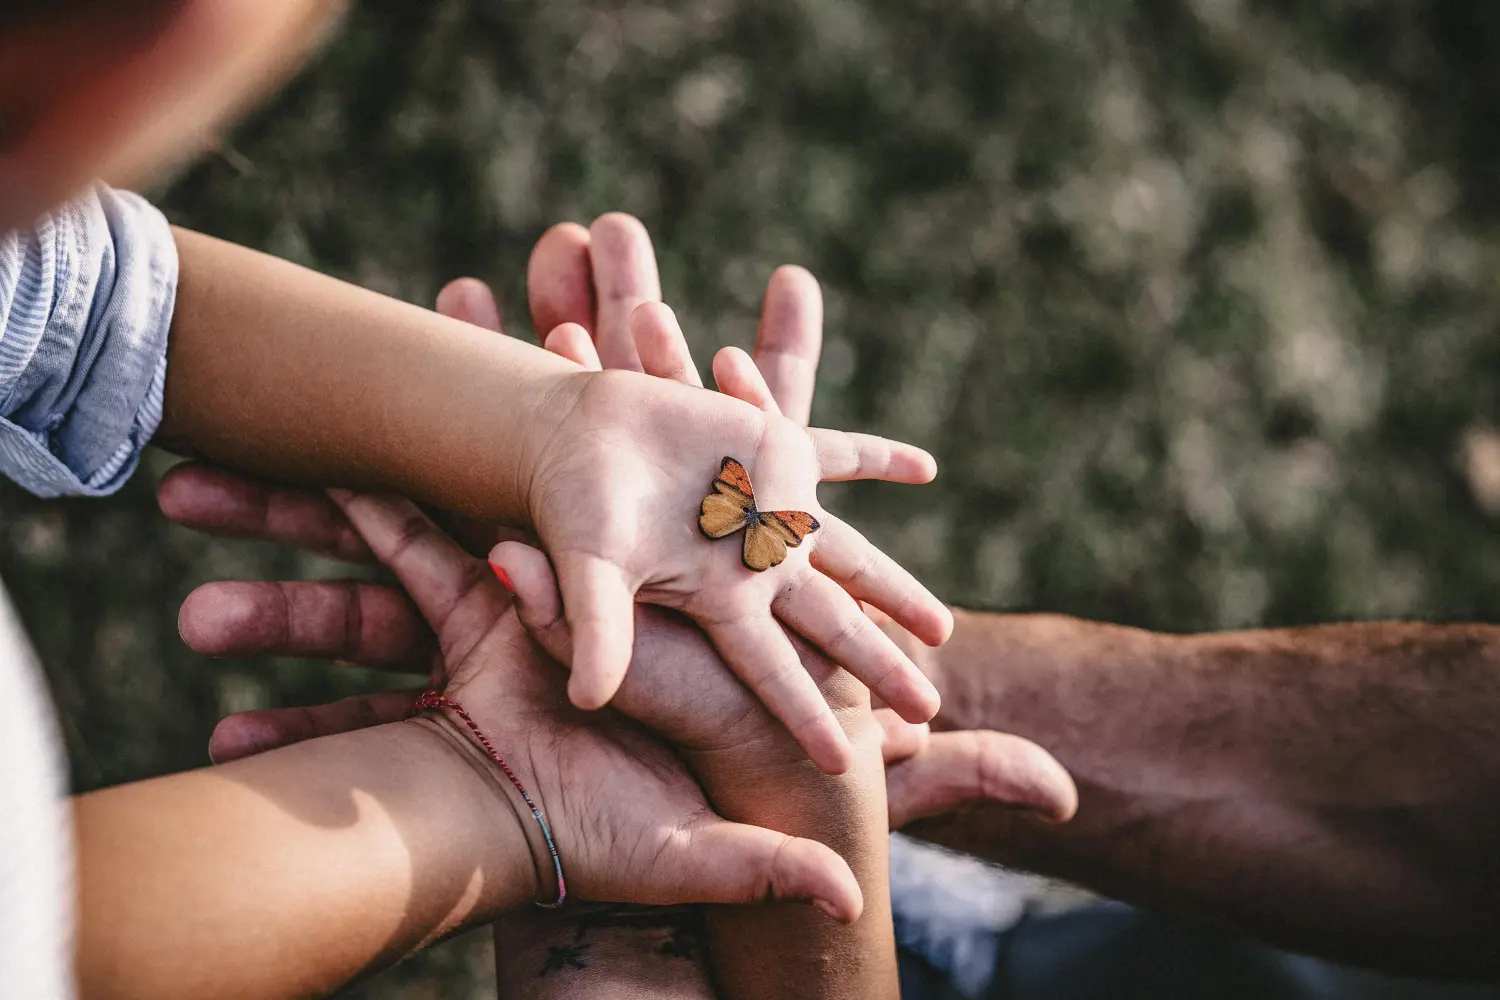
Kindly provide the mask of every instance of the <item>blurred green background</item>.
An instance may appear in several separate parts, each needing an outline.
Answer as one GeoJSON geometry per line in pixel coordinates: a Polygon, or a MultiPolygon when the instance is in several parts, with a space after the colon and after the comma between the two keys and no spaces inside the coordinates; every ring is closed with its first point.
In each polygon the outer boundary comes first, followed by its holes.
{"type": "MultiPolygon", "coordinates": [[[[160,196],[170,218],[426,305],[449,277],[476,273],[500,289],[512,333],[527,334],[522,282],[528,249],[548,224],[618,209],[639,215],[657,240],[666,291],[704,361],[722,343],[750,344],[763,284],[776,264],[803,263],[824,282],[829,318],[816,421],[910,439],[937,453],[943,470],[935,487],[830,488],[824,498],[956,605],[1054,610],[1176,631],[1384,616],[1500,620],[1500,280],[1500,6],[1486,2],[1247,0],[702,0],[664,4],[450,0],[362,3],[341,36],[293,85],[160,196]]],[[[259,545],[210,541],[167,526],[154,509],[153,480],[172,460],[157,454],[123,494],[105,503],[42,503],[0,487],[0,566],[53,676],[79,789],[202,764],[213,722],[228,710],[323,700],[369,684],[359,673],[303,663],[204,663],[175,636],[175,609],[193,585],[216,578],[326,574],[332,566],[259,545]]],[[[478,932],[347,991],[347,997],[492,997],[487,936],[478,932]]]]}

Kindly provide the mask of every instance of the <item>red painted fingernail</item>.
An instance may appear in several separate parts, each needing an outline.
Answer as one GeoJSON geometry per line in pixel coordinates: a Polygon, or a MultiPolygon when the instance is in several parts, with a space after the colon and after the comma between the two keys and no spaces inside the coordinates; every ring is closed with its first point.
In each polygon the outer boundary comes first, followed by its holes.
{"type": "Polygon", "coordinates": [[[514,588],[508,575],[504,569],[498,563],[490,562],[490,566],[501,583],[510,593],[514,594],[514,588]]]}

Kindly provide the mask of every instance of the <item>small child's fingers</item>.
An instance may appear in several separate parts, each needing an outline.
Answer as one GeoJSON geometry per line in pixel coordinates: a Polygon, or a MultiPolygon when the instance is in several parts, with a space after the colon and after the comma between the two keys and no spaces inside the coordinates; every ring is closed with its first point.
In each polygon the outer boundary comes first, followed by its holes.
{"type": "Polygon", "coordinates": [[[498,304],[492,291],[483,281],[473,278],[460,278],[450,282],[440,291],[436,301],[436,311],[442,315],[498,333],[503,333],[502,320],[498,304]]]}
{"type": "Polygon", "coordinates": [[[842,774],[852,763],[852,746],[780,624],[770,614],[760,613],[747,617],[709,624],[701,623],[724,661],[777,718],[825,774],[842,774]]]}
{"type": "Polygon", "coordinates": [[[546,337],[544,343],[545,349],[552,353],[563,357],[588,370],[597,371],[601,369],[601,363],[593,341],[586,329],[575,323],[565,323],[553,329],[546,337]]]}
{"type": "Polygon", "coordinates": [[[781,620],[867,686],[882,701],[911,723],[925,722],[936,715],[939,705],[938,691],[902,651],[864,613],[856,601],[837,584],[820,574],[811,574],[776,600],[772,608],[781,620]]]}
{"type": "Polygon", "coordinates": [[[841,519],[827,514],[823,519],[818,542],[811,555],[811,564],[853,596],[874,606],[929,646],[942,645],[952,633],[953,619],[950,610],[907,571],[841,519]]]}
{"type": "Polygon", "coordinates": [[[716,354],[713,361],[713,371],[717,387],[720,391],[757,407],[769,413],[780,413],[779,407],[766,381],[750,356],[739,348],[725,347],[716,354]]]}
{"type": "Polygon", "coordinates": [[[832,918],[850,924],[862,913],[862,892],[847,863],[829,847],[818,842],[744,824],[731,823],[716,816],[694,827],[692,836],[682,838],[683,850],[673,853],[656,880],[664,904],[682,901],[731,904],[761,903],[769,900],[810,902],[832,918]]]}
{"type": "Polygon", "coordinates": [[[824,481],[877,480],[896,483],[923,484],[930,482],[936,477],[937,469],[936,461],[931,454],[915,446],[871,435],[815,428],[809,431],[814,443],[820,470],[820,478],[824,481]]]}
{"type": "Polygon", "coordinates": [[[630,333],[629,320],[638,305],[644,302],[661,300],[660,282],[652,243],[644,226],[634,217],[621,213],[609,213],[596,220],[590,228],[592,268],[597,299],[598,321],[594,332],[600,358],[606,368],[642,371],[642,365],[630,333]]]}
{"type": "Polygon", "coordinates": [[[494,547],[489,554],[490,565],[515,598],[517,612],[522,624],[549,656],[563,664],[572,663],[572,639],[569,633],[555,574],[549,561],[542,551],[520,542],[506,541],[494,547]]]}
{"type": "Polygon", "coordinates": [[[681,382],[701,388],[703,384],[693,360],[682,329],[672,310],[661,302],[646,302],[637,307],[630,317],[630,332],[646,374],[681,382]]]}
{"type": "Polygon", "coordinates": [[[618,565],[593,555],[581,553],[560,553],[555,558],[555,568],[564,605],[564,612],[573,644],[569,697],[575,706],[587,710],[600,709],[614,697],[627,671],[633,651],[635,587],[629,583],[618,565]]]}

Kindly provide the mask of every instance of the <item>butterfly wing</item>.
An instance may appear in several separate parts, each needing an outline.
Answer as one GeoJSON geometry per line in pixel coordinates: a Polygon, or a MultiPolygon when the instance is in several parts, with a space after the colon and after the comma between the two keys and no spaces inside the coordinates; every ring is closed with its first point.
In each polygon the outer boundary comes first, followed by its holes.
{"type": "Polygon", "coordinates": [[[747,527],[743,546],[742,559],[746,567],[754,571],[761,572],[780,564],[786,558],[787,546],[781,536],[756,518],[747,527]]]}
{"type": "Polygon", "coordinates": [[[749,475],[744,466],[734,458],[726,457],[722,460],[720,473],[713,482],[714,489],[725,495],[743,497],[749,507],[753,508],[755,504],[754,494],[749,475]]]}
{"type": "Polygon", "coordinates": [[[724,538],[748,524],[751,507],[744,501],[719,493],[708,495],[702,502],[699,522],[702,533],[712,539],[724,538]]]}
{"type": "Polygon", "coordinates": [[[796,547],[810,534],[819,529],[820,523],[811,515],[802,511],[769,511],[758,513],[758,520],[768,530],[772,531],[787,545],[796,547]]]}
{"type": "Polygon", "coordinates": [[[754,497],[748,474],[742,464],[731,458],[723,459],[720,474],[712,483],[715,492],[704,498],[700,508],[700,529],[708,538],[717,539],[729,535],[750,523],[754,509],[754,497]]]}

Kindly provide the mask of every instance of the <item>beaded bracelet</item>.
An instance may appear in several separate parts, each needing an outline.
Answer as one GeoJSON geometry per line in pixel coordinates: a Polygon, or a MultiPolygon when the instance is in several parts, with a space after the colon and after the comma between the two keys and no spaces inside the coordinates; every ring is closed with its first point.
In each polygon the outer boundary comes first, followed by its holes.
{"type": "Polygon", "coordinates": [[[519,793],[538,824],[551,859],[558,887],[557,899],[550,903],[535,902],[542,908],[554,909],[562,906],[567,897],[566,884],[559,854],[548,823],[543,813],[533,800],[523,784],[469,715],[461,706],[444,695],[436,691],[429,690],[420,695],[413,704],[409,715],[414,716],[429,710],[447,710],[452,712],[464,722],[489,756],[501,769],[519,793]]]}

